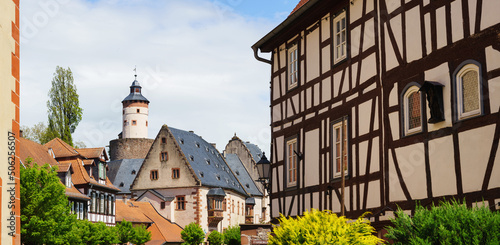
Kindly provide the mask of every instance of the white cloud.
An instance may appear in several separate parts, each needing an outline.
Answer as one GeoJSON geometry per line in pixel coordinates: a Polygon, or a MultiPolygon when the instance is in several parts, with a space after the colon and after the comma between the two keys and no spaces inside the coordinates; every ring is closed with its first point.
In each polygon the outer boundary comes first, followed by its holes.
{"type": "Polygon", "coordinates": [[[89,147],[105,146],[121,132],[121,100],[128,95],[129,87],[134,79],[133,68],[137,65],[138,80],[143,87],[143,94],[150,100],[149,137],[154,138],[163,124],[186,130],[193,130],[208,141],[217,143],[218,149],[222,150],[235,131],[243,140],[250,140],[258,145],[265,151],[269,151],[269,92],[270,66],[255,60],[250,47],[278,23],[261,18],[250,19],[243,17],[215,2],[203,0],[173,1],[132,0],[122,1],[113,0],[90,2],[79,0],[43,0],[39,1],[23,1],[21,7],[21,124],[30,126],[40,121],[46,121],[46,102],[51,79],[56,66],[68,67],[72,69],[80,98],[80,105],[84,110],[83,119],[74,135],[75,140],[84,142],[89,147]]]}

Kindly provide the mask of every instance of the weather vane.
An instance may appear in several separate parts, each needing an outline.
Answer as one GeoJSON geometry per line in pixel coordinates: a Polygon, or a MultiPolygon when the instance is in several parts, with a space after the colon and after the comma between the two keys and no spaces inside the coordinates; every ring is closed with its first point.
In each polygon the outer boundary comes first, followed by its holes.
{"type": "Polygon", "coordinates": [[[134,70],[135,74],[135,78],[137,78],[137,75],[136,64],[134,70]]]}

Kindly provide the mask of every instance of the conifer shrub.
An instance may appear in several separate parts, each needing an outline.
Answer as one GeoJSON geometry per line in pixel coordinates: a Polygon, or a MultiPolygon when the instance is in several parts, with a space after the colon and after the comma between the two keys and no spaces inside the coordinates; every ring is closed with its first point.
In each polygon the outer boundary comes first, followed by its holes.
{"type": "Polygon", "coordinates": [[[309,212],[305,212],[302,217],[292,218],[287,218],[281,215],[279,225],[274,226],[273,234],[269,238],[269,244],[283,245],[288,244],[346,244],[374,245],[384,242],[374,235],[375,229],[371,226],[369,221],[361,217],[354,221],[346,218],[344,216],[340,217],[330,211],[320,211],[313,209],[309,212]]]}
{"type": "Polygon", "coordinates": [[[385,237],[393,240],[397,244],[434,244],[479,245],[500,244],[500,215],[499,211],[493,212],[487,207],[477,207],[469,208],[463,203],[453,200],[449,202],[440,202],[439,206],[432,205],[430,209],[425,208],[418,204],[415,211],[415,215],[411,217],[399,208],[395,213],[397,217],[392,220],[393,227],[387,227],[388,232],[385,237]]]}

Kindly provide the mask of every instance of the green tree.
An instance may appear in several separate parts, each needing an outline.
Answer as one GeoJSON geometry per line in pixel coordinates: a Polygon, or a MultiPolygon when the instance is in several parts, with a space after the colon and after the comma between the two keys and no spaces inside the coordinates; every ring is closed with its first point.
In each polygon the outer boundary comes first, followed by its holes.
{"type": "Polygon", "coordinates": [[[464,201],[463,203],[453,200],[449,202],[440,202],[439,206],[432,205],[429,210],[418,203],[415,211],[415,215],[411,217],[399,208],[396,212],[396,218],[391,220],[393,227],[387,227],[388,232],[385,236],[395,242],[394,244],[455,244],[480,245],[499,244],[500,238],[500,212],[492,212],[488,207],[480,207],[468,208],[464,201]]]}
{"type": "Polygon", "coordinates": [[[118,230],[118,235],[120,242],[120,243],[124,244],[130,241],[134,234],[132,223],[125,220],[123,220],[123,221],[117,224],[116,226],[118,230]]]}
{"type": "Polygon", "coordinates": [[[231,226],[223,232],[224,243],[228,245],[237,245],[241,244],[241,240],[240,227],[238,226],[231,226]]]}
{"type": "Polygon", "coordinates": [[[31,165],[33,159],[27,159],[27,168],[20,168],[20,191],[21,213],[21,234],[23,244],[66,244],[66,238],[69,234],[76,219],[75,215],[71,215],[68,200],[65,194],[65,187],[61,184],[57,174],[57,168],[51,168],[47,163],[41,167],[34,163],[31,165]]]}
{"type": "Polygon", "coordinates": [[[70,67],[67,69],[57,66],[52,81],[52,86],[49,92],[49,99],[47,103],[48,111],[48,136],[52,138],[58,137],[67,143],[73,146],[72,134],[75,130],[77,126],[82,119],[83,111],[79,104],[79,98],[70,67]]]}
{"type": "Polygon", "coordinates": [[[204,232],[200,225],[193,222],[193,223],[188,224],[181,233],[181,237],[184,241],[183,245],[197,245],[204,241],[205,236],[204,232]]]}
{"type": "Polygon", "coordinates": [[[133,236],[130,240],[131,243],[138,245],[142,245],[151,240],[151,232],[147,230],[145,226],[143,225],[138,226],[134,227],[133,232],[133,236]]]}
{"type": "Polygon", "coordinates": [[[223,242],[223,235],[217,231],[215,230],[211,232],[208,237],[207,240],[209,243],[209,245],[221,245],[223,242]]]}
{"type": "Polygon", "coordinates": [[[279,226],[274,226],[274,236],[269,236],[269,244],[343,244],[376,245],[384,241],[373,235],[375,229],[371,226],[369,221],[361,217],[354,221],[346,218],[344,216],[340,217],[328,210],[320,211],[313,209],[309,212],[305,212],[302,217],[294,218],[291,217],[287,219],[283,215],[279,218],[280,222],[279,226]]]}
{"type": "Polygon", "coordinates": [[[23,132],[23,138],[36,142],[40,144],[44,144],[48,142],[52,139],[49,134],[47,126],[42,122],[40,122],[30,127],[24,125],[20,127],[23,132]]]}

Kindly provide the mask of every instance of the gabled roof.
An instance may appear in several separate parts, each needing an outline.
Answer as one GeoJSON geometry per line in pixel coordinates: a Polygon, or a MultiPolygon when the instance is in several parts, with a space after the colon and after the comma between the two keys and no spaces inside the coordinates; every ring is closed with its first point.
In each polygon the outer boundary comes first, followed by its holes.
{"type": "Polygon", "coordinates": [[[74,185],[73,184],[71,188],[66,188],[65,192],[67,197],[70,199],[77,199],[86,201],[91,199],[89,197],[83,194],[74,187],[74,185]]]}
{"type": "Polygon", "coordinates": [[[244,189],[245,187],[246,192],[253,196],[261,196],[263,195],[255,184],[255,183],[239,158],[236,154],[226,154],[226,161],[235,174],[243,186],[244,189]]]}
{"type": "Polygon", "coordinates": [[[80,159],[76,158],[74,159],[68,159],[62,160],[59,162],[64,163],[71,163],[71,164],[73,168],[74,172],[72,176],[72,181],[74,185],[80,185],[91,184],[96,187],[99,187],[107,189],[113,191],[120,191],[120,189],[116,188],[109,180],[109,178],[107,178],[105,184],[102,184],[97,181],[93,178],[89,176],[83,165],[83,163],[80,159]]]}
{"type": "Polygon", "coordinates": [[[310,0],[300,0],[300,1],[292,11],[290,14],[292,14],[299,9],[310,0]]]}
{"type": "Polygon", "coordinates": [[[88,148],[76,149],[77,152],[83,157],[89,159],[93,158],[100,159],[103,154],[105,159],[103,160],[107,160],[107,157],[106,152],[104,147],[99,147],[97,148],[88,148]]]}
{"type": "Polygon", "coordinates": [[[191,167],[197,176],[203,186],[214,187],[221,187],[225,189],[231,189],[244,195],[248,195],[247,194],[227,164],[222,156],[214,146],[206,141],[202,138],[194,133],[174,128],[169,128],[167,127],[172,134],[191,167]]]}
{"type": "Polygon", "coordinates": [[[143,163],[144,159],[120,159],[122,160],[117,160],[109,162],[108,165],[109,169],[107,175],[113,184],[114,186],[118,187],[121,191],[117,194],[131,193],[130,188],[137,174],[143,163]]]}
{"type": "Polygon", "coordinates": [[[20,138],[20,155],[21,161],[26,165],[26,158],[32,158],[34,162],[41,166],[47,163],[52,166],[58,166],[58,172],[66,172],[70,170],[70,165],[66,164],[62,164],[56,161],[49,153],[49,149],[45,146],[24,138],[20,138]]]}
{"type": "Polygon", "coordinates": [[[133,205],[130,201],[128,205],[122,200],[116,200],[115,204],[116,206],[116,220],[117,222],[121,222],[125,220],[129,222],[136,223],[149,224],[153,223],[152,220],[145,216],[138,206],[133,205]]]}
{"type": "Polygon", "coordinates": [[[129,217],[130,219],[134,219],[143,220],[145,217],[151,221],[152,225],[148,229],[152,234],[151,241],[145,244],[163,244],[166,242],[170,243],[175,242],[182,242],[181,235],[182,229],[179,225],[174,224],[164,217],[158,213],[154,207],[150,203],[146,202],[129,201],[125,206],[118,203],[121,201],[117,201],[117,221],[119,221],[119,216],[123,217],[121,213],[122,211],[129,212],[134,212],[135,216],[129,217]],[[137,215],[138,212],[142,213],[143,216],[137,215]],[[130,211],[134,209],[137,210],[130,211]]]}
{"type": "Polygon", "coordinates": [[[76,156],[80,155],[79,154],[75,149],[65,142],[59,138],[55,138],[44,145],[48,148],[51,148],[54,153],[56,158],[71,157],[76,156]]]}

